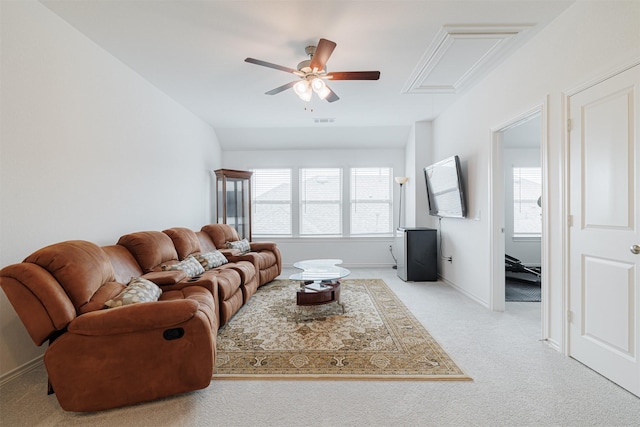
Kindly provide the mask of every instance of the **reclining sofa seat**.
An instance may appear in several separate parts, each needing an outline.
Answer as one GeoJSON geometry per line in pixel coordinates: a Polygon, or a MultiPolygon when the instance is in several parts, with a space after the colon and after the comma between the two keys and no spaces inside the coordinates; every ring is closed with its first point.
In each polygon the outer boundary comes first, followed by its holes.
{"type": "Polygon", "coordinates": [[[132,277],[141,277],[151,281],[158,285],[164,293],[174,290],[181,290],[186,287],[193,286],[200,286],[208,290],[213,297],[212,317],[210,320],[212,325],[214,344],[214,354],[215,352],[215,342],[219,326],[218,299],[217,282],[211,282],[207,281],[198,283],[193,283],[196,281],[190,281],[184,272],[178,270],[144,273],[134,257],[124,246],[115,244],[113,245],[102,246],[102,250],[106,253],[114,269],[115,278],[116,282],[123,283],[128,283],[132,277]]]}
{"type": "MultiPolygon", "coordinates": [[[[218,251],[210,240],[205,234],[204,249],[202,248],[201,241],[192,229],[181,227],[176,227],[162,231],[171,238],[180,260],[186,259],[189,255],[196,255],[213,251],[218,251]]],[[[229,262],[220,266],[216,267],[216,270],[233,269],[239,274],[241,279],[240,288],[243,297],[242,304],[246,303],[258,288],[258,280],[257,271],[253,263],[253,258],[240,255],[238,256],[227,254],[226,258],[229,262]]],[[[228,294],[236,291],[232,289],[224,289],[220,292],[228,294]]],[[[219,274],[219,272],[209,270],[202,275],[205,276],[209,274],[219,274]]],[[[237,311],[231,312],[231,316],[237,311]]]]}
{"type": "Polygon", "coordinates": [[[116,282],[116,274],[106,252],[93,243],[84,241],[67,241],[45,247],[28,256],[22,263],[10,265],[0,270],[0,285],[22,321],[35,344],[41,345],[48,340],[49,346],[44,355],[44,362],[51,386],[62,408],[68,411],[97,411],[152,400],[175,394],[207,387],[211,380],[215,357],[214,333],[215,305],[211,292],[199,286],[189,286],[182,289],[163,292],[158,301],[104,309],[104,303],[121,292],[126,284],[116,282]]]}
{"type": "MultiPolygon", "coordinates": [[[[128,234],[120,237],[117,244],[125,247],[132,255],[145,273],[161,272],[163,266],[170,266],[179,262],[179,256],[172,240],[166,233],[159,231],[142,231],[128,234]]],[[[237,270],[228,265],[226,267],[209,270],[197,277],[185,279],[187,283],[205,287],[212,293],[217,292],[218,310],[217,318],[220,328],[243,306],[242,277],[237,270]]]]}
{"type": "MultiPolygon", "coordinates": [[[[281,274],[282,268],[281,254],[276,243],[263,241],[264,242],[250,242],[250,252],[244,254],[250,256],[253,260],[254,266],[259,273],[258,286],[261,286],[272,281],[281,274]]],[[[227,249],[226,242],[235,242],[240,240],[238,233],[233,226],[226,224],[210,224],[202,227],[201,231],[205,232],[209,237],[217,249],[226,255],[230,256],[235,253],[233,249],[227,249]]]]}

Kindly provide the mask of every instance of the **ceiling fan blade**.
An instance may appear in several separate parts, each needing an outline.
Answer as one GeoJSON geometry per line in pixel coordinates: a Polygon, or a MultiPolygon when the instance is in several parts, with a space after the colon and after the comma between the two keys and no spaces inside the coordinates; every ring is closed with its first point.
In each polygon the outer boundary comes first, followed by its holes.
{"type": "Polygon", "coordinates": [[[298,81],[293,81],[286,84],[271,90],[265,93],[265,94],[270,95],[274,95],[284,91],[294,86],[297,82],[298,81]]]}
{"type": "Polygon", "coordinates": [[[295,73],[298,71],[297,70],[287,67],[282,66],[264,61],[252,58],[246,58],[245,61],[246,62],[275,69],[283,71],[290,73],[295,73]]]}
{"type": "Polygon", "coordinates": [[[340,99],[335,93],[332,89],[327,86],[327,89],[329,89],[329,93],[325,98],[326,101],[330,102],[334,102],[340,99]]]}
{"type": "Polygon", "coordinates": [[[310,65],[311,70],[316,69],[320,71],[324,70],[325,65],[332,53],[336,46],[336,43],[325,39],[321,38],[316,48],[316,50],[311,60],[310,65]]]}
{"type": "Polygon", "coordinates": [[[378,80],[380,77],[380,71],[354,71],[352,72],[331,72],[327,74],[326,78],[333,80],[378,80]]]}

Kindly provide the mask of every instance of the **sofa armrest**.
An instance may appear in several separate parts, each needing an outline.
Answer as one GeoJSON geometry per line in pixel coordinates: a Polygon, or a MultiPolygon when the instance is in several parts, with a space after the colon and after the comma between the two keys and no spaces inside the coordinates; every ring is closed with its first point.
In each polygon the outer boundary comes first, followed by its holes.
{"type": "Polygon", "coordinates": [[[254,253],[249,252],[244,254],[239,253],[225,256],[230,263],[236,263],[240,261],[246,261],[251,262],[251,263],[256,265],[256,268],[258,268],[258,262],[256,258],[256,254],[254,253]]]}
{"type": "Polygon", "coordinates": [[[187,276],[185,272],[181,270],[171,270],[167,271],[156,271],[144,274],[141,277],[146,279],[160,286],[167,285],[173,285],[187,278],[187,276]]]}
{"type": "Polygon", "coordinates": [[[252,251],[262,251],[264,250],[273,251],[277,249],[277,244],[274,242],[264,241],[260,241],[262,242],[252,242],[250,243],[250,247],[252,251]]]}
{"type": "Polygon", "coordinates": [[[241,255],[243,253],[238,249],[222,248],[224,249],[218,249],[220,253],[222,253],[225,257],[241,255]]]}
{"type": "Polygon", "coordinates": [[[71,322],[68,327],[68,332],[74,334],[95,336],[124,334],[148,330],[155,330],[175,326],[185,322],[196,315],[199,305],[196,300],[188,299],[176,300],[149,302],[95,311],[81,315],[71,322]]]}

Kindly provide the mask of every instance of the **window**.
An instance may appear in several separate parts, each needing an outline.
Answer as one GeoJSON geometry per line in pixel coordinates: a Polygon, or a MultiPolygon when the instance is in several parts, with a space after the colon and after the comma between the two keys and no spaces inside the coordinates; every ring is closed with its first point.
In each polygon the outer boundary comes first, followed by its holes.
{"type": "Polygon", "coordinates": [[[514,220],[514,237],[540,237],[542,229],[541,222],[541,215],[542,211],[538,203],[542,191],[541,182],[541,169],[538,167],[513,167],[513,196],[514,204],[513,208],[514,220]]]}
{"type": "Polygon", "coordinates": [[[391,168],[352,168],[350,175],[350,219],[351,235],[389,233],[391,232],[392,192],[391,168]]]}
{"type": "Polygon", "coordinates": [[[350,236],[391,235],[393,231],[393,170],[389,167],[361,167],[349,169],[339,167],[335,168],[296,168],[252,169],[252,235],[256,237],[281,236],[296,237],[313,237],[324,236],[329,237],[350,236]],[[343,198],[349,202],[343,204],[343,198]]]}
{"type": "Polygon", "coordinates": [[[340,168],[311,168],[309,169],[300,169],[300,235],[340,235],[342,231],[342,176],[340,168]]]}
{"type": "Polygon", "coordinates": [[[292,235],[292,212],[291,169],[254,169],[252,177],[252,234],[257,235],[292,235]]]}

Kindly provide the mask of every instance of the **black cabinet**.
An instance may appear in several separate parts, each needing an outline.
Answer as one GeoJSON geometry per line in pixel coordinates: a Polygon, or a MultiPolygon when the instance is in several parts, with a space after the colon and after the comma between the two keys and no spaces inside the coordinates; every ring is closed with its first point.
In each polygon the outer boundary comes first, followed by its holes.
{"type": "Polygon", "coordinates": [[[397,256],[397,275],[404,281],[437,281],[437,230],[429,228],[398,228],[395,249],[397,256]]]}

